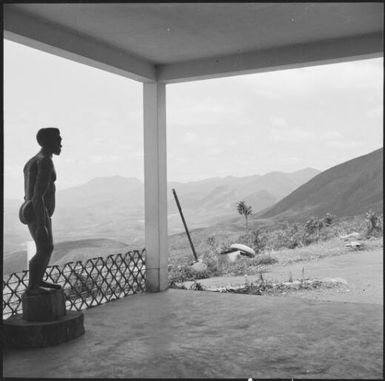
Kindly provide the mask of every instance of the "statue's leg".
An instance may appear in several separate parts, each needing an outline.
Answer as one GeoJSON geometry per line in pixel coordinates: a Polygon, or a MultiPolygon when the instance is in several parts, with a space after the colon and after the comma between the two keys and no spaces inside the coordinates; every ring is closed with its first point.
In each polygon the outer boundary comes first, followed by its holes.
{"type": "Polygon", "coordinates": [[[47,268],[54,248],[53,241],[52,229],[51,218],[47,217],[46,225],[48,233],[48,244],[46,249],[45,254],[42,260],[42,264],[39,276],[40,281],[39,284],[40,286],[50,288],[59,289],[62,287],[59,285],[47,282],[43,280],[44,274],[47,268]]]}
{"type": "Polygon", "coordinates": [[[34,293],[47,292],[47,290],[43,289],[40,284],[45,270],[46,257],[48,256],[49,261],[50,253],[52,252],[51,247],[49,240],[41,240],[36,237],[36,224],[31,222],[28,226],[31,235],[35,242],[36,248],[36,253],[29,262],[29,283],[27,289],[27,293],[34,293]]]}
{"type": "Polygon", "coordinates": [[[53,250],[52,237],[52,231],[50,225],[47,224],[46,227],[48,231],[48,237],[43,239],[36,236],[36,224],[32,222],[28,227],[32,237],[34,239],[36,246],[36,253],[29,262],[29,282],[27,290],[28,293],[33,293],[48,292],[49,290],[44,290],[42,283],[44,273],[46,269],[51,256],[53,250]]]}

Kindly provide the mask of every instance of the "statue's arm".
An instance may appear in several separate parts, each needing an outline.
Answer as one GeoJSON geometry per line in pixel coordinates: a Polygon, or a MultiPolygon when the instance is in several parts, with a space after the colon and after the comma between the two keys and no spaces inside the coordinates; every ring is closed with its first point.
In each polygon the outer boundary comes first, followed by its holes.
{"type": "Polygon", "coordinates": [[[32,200],[33,207],[34,209],[37,227],[38,230],[45,227],[46,215],[47,212],[44,197],[45,194],[49,188],[50,183],[53,170],[53,164],[51,158],[47,157],[43,157],[37,164],[37,173],[32,200]]]}

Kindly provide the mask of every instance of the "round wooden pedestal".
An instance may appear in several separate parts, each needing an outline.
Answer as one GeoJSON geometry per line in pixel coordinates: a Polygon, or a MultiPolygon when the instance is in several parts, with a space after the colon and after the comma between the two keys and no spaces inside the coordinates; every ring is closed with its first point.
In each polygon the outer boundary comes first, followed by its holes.
{"type": "Polygon", "coordinates": [[[64,294],[63,290],[50,289],[49,292],[36,295],[23,295],[22,300],[23,314],[14,316],[8,319],[3,321],[4,339],[6,346],[23,348],[44,347],[56,345],[76,338],[84,334],[84,316],[83,312],[66,311],[64,294]]]}

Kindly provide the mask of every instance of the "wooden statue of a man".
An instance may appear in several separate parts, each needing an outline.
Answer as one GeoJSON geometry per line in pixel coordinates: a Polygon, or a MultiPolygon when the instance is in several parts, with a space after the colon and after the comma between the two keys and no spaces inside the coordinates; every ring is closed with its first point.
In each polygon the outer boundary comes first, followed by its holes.
{"type": "Polygon", "coordinates": [[[36,253],[29,262],[29,283],[25,294],[33,295],[51,291],[48,289],[61,289],[60,285],[50,283],[43,281],[43,276],[48,265],[54,247],[53,242],[51,220],[55,207],[55,185],[56,175],[52,159],[52,154],[59,155],[61,151],[61,144],[62,140],[59,129],[50,127],[39,130],[36,136],[37,142],[41,146],[41,150],[27,162],[24,168],[25,200],[20,209],[19,216],[22,223],[27,224],[31,235],[36,245],[36,253]]]}

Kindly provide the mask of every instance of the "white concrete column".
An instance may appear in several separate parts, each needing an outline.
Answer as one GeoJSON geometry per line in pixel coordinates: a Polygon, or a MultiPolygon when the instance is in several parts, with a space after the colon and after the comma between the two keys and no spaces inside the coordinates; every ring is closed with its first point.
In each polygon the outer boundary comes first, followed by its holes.
{"type": "Polygon", "coordinates": [[[145,196],[145,238],[146,260],[146,282],[147,290],[153,292],[161,291],[167,289],[168,285],[168,239],[167,216],[167,160],[166,137],[166,107],[165,84],[154,82],[143,84],[144,133],[144,174],[145,196]]]}

